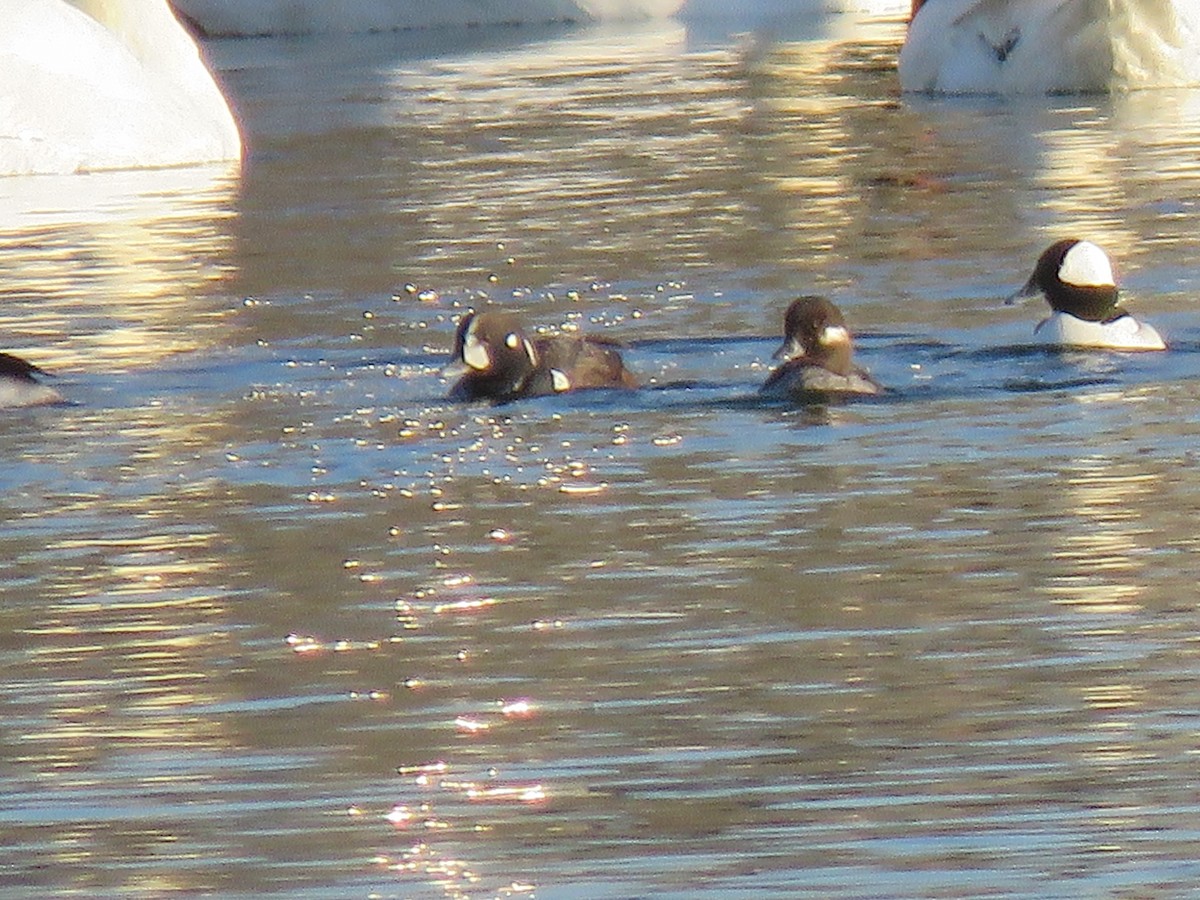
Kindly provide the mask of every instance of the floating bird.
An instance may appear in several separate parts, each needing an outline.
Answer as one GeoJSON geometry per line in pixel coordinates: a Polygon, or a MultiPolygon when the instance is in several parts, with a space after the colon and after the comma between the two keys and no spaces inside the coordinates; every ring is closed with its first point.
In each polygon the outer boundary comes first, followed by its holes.
{"type": "Polygon", "coordinates": [[[1009,303],[1040,294],[1045,297],[1053,312],[1035,327],[1035,338],[1040,342],[1056,346],[1126,350],[1162,350],[1167,348],[1158,332],[1150,325],[1139,322],[1118,304],[1119,295],[1109,258],[1099,246],[1086,240],[1066,239],[1054,243],[1042,253],[1026,284],[1009,299],[1009,303]]]}
{"type": "Polygon", "coordinates": [[[774,358],[784,360],[771,374],[759,391],[766,396],[806,399],[816,395],[858,394],[879,394],[883,389],[866,371],[853,363],[851,335],[839,308],[826,298],[817,296],[802,296],[791,303],[785,315],[783,343],[774,354],[774,358]]]}
{"type": "Polygon", "coordinates": [[[39,379],[47,374],[37,366],[17,356],[0,352],[0,408],[14,408],[53,404],[63,402],[63,398],[59,392],[44,383],[39,379]]]}
{"type": "Polygon", "coordinates": [[[528,338],[512,313],[494,311],[464,314],[458,325],[453,354],[468,370],[449,391],[451,399],[464,401],[487,400],[500,403],[522,398],[590,388],[635,388],[638,382],[626,368],[614,342],[592,337],[579,337],[561,334],[528,338]]]}

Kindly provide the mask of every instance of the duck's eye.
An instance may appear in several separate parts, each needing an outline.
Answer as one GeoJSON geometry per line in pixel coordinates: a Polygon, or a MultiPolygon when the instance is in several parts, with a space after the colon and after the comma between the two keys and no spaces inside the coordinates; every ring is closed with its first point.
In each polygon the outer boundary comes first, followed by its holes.
{"type": "Polygon", "coordinates": [[[504,341],[507,348],[515,350],[521,345],[521,339],[519,335],[515,333],[508,333],[505,337],[504,341]]]}

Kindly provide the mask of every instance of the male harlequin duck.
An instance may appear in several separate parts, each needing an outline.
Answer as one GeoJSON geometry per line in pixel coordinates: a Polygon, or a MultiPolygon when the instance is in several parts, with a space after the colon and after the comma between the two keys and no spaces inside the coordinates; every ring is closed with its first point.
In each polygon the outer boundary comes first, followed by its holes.
{"type": "Polygon", "coordinates": [[[63,397],[59,392],[40,381],[38,376],[46,376],[45,371],[17,356],[0,352],[0,408],[14,408],[53,404],[63,402],[63,397]]]}
{"type": "Polygon", "coordinates": [[[837,306],[824,297],[804,296],[793,301],[786,312],[784,325],[785,339],[773,357],[785,360],[769,377],[760,390],[761,394],[774,397],[809,398],[816,395],[863,394],[879,394],[883,389],[867,372],[853,363],[851,335],[837,306]]]}
{"type": "Polygon", "coordinates": [[[1063,347],[1127,350],[1165,350],[1167,345],[1152,326],[1139,322],[1118,305],[1118,292],[1109,259],[1102,249],[1087,240],[1067,239],[1056,242],[1043,252],[1025,286],[1010,298],[1009,302],[1039,294],[1043,294],[1054,312],[1035,327],[1035,338],[1038,342],[1063,347]]]}
{"type": "Polygon", "coordinates": [[[523,398],[591,388],[637,388],[637,382],[624,365],[615,343],[599,338],[560,334],[528,338],[513,314],[496,311],[466,313],[458,323],[453,355],[469,369],[453,386],[449,395],[452,400],[465,401],[487,400],[502,403],[523,398]]]}

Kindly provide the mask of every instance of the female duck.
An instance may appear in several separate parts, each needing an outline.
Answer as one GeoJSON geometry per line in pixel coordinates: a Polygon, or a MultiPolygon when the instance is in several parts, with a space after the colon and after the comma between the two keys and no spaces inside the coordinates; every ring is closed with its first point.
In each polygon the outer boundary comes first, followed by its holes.
{"type": "Polygon", "coordinates": [[[852,339],[842,314],[836,305],[824,297],[804,296],[792,302],[785,315],[785,339],[773,357],[785,360],[769,377],[759,392],[766,396],[805,399],[823,395],[878,394],[883,388],[866,372],[852,362],[852,339]]]}
{"type": "Polygon", "coordinates": [[[1053,313],[1034,328],[1035,340],[1054,346],[1124,350],[1163,350],[1167,347],[1158,332],[1151,326],[1136,320],[1118,304],[1119,294],[1108,257],[1101,248],[1088,241],[1067,238],[1053,244],[1043,252],[1026,284],[1008,302],[1039,294],[1044,295],[1053,313]]]}

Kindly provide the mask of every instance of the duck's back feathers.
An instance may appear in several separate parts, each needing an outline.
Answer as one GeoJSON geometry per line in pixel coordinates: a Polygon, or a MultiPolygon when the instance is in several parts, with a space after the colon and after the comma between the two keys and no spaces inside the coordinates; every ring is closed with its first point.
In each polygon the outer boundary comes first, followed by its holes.
{"type": "Polygon", "coordinates": [[[6,353],[0,352],[0,377],[9,378],[38,384],[36,376],[47,374],[39,367],[19,357],[6,353]]]}
{"type": "Polygon", "coordinates": [[[554,391],[596,388],[637,388],[637,381],[624,365],[617,342],[602,338],[557,335],[534,340],[545,369],[549,370],[554,391]]]}
{"type": "Polygon", "coordinates": [[[854,365],[846,375],[838,373],[801,358],[788,361],[773,371],[760,390],[761,395],[774,398],[797,398],[844,395],[848,394],[873,395],[881,393],[884,389],[864,370],[854,365]]]}

